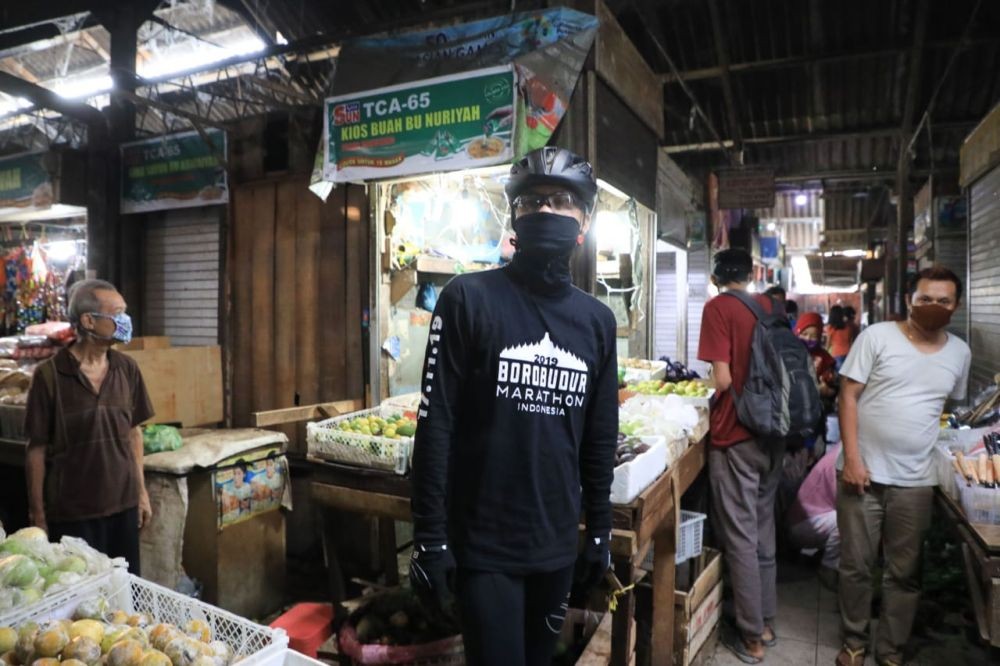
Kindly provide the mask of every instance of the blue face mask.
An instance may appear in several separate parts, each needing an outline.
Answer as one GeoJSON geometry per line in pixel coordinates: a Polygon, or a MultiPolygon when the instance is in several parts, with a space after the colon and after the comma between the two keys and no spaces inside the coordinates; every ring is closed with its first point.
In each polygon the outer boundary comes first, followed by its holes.
{"type": "Polygon", "coordinates": [[[112,320],[115,324],[115,332],[108,338],[91,333],[95,337],[99,339],[111,340],[125,344],[127,344],[132,340],[133,330],[132,320],[128,314],[122,313],[115,315],[108,315],[100,313],[89,313],[94,317],[112,320]]]}

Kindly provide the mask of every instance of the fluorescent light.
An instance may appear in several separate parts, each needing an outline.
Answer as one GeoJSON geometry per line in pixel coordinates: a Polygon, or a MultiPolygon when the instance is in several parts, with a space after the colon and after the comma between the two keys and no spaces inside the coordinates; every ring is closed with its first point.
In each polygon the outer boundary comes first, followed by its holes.
{"type": "Polygon", "coordinates": [[[76,241],[54,241],[44,246],[49,259],[53,262],[58,263],[66,262],[77,255],[77,245],[76,241]]]}
{"type": "Polygon", "coordinates": [[[800,193],[794,197],[794,204],[797,206],[805,206],[808,202],[808,197],[806,194],[800,193]]]}
{"type": "Polygon", "coordinates": [[[110,75],[104,75],[68,78],[51,88],[57,95],[67,99],[86,99],[110,91],[113,87],[113,82],[110,75]]]}
{"type": "Polygon", "coordinates": [[[610,250],[617,254],[627,254],[631,252],[631,227],[625,217],[621,214],[609,211],[603,210],[596,213],[594,224],[594,230],[598,250],[610,250]]]}
{"type": "Polygon", "coordinates": [[[193,49],[180,47],[163,51],[156,58],[140,67],[139,74],[145,78],[157,78],[192,69],[196,67],[203,67],[236,56],[253,54],[262,51],[265,47],[264,42],[256,36],[252,35],[221,47],[201,44],[193,49]]]}
{"type": "Polygon", "coordinates": [[[777,227],[776,223],[775,222],[771,222],[767,224],[767,230],[771,232],[772,232],[776,231],[777,227]]]}

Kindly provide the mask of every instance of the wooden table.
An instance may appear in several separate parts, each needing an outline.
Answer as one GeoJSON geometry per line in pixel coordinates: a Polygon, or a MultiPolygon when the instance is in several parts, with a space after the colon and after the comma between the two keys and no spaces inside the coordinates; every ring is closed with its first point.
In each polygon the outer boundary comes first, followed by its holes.
{"type": "Polygon", "coordinates": [[[994,647],[1000,647],[1000,526],[969,523],[959,503],[939,489],[936,494],[939,505],[957,532],[961,540],[966,572],[974,609],[982,639],[994,647]]]}
{"type": "MultiPolygon", "coordinates": [[[[671,664],[673,656],[676,532],[679,521],[680,497],[699,474],[706,462],[706,439],[688,448],[674,465],[629,505],[614,506],[614,527],[612,535],[612,556],[615,573],[626,587],[638,580],[638,569],[650,549],[654,546],[652,666],[671,664]]],[[[410,521],[410,483],[408,478],[310,458],[313,477],[310,490],[313,501],[322,506],[378,518],[387,521],[410,521]]],[[[611,663],[617,666],[629,666],[635,642],[634,634],[635,594],[629,591],[621,600],[613,621],[611,663]]],[[[328,534],[337,527],[331,523],[323,531],[334,601],[343,601],[343,584],[335,554],[329,551],[334,540],[328,534]]],[[[396,563],[394,547],[389,554],[383,553],[383,561],[390,584],[394,584],[396,563]]],[[[392,534],[392,530],[386,529],[379,532],[392,534]]]]}

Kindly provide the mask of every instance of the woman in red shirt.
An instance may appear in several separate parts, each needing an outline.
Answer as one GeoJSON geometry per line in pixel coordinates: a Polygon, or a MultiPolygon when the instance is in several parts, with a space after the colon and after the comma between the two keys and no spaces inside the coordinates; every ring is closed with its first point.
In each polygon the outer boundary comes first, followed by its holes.
{"type": "Polygon", "coordinates": [[[835,305],[830,309],[829,322],[826,328],[827,348],[830,354],[835,359],[838,371],[849,352],[855,336],[854,328],[848,324],[843,306],[835,305]]]}

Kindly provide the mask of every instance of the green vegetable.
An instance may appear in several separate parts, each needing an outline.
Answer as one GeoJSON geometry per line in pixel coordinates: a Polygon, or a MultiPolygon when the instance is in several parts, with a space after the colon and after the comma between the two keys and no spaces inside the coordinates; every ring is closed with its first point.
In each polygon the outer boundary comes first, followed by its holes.
{"type": "Polygon", "coordinates": [[[9,587],[28,588],[39,578],[38,566],[29,558],[23,555],[10,555],[0,560],[0,586],[9,587]]]}
{"type": "Polygon", "coordinates": [[[153,454],[168,451],[173,451],[181,448],[183,444],[183,440],[178,429],[170,426],[162,425],[150,425],[143,428],[144,450],[145,454],[153,454]]]}

